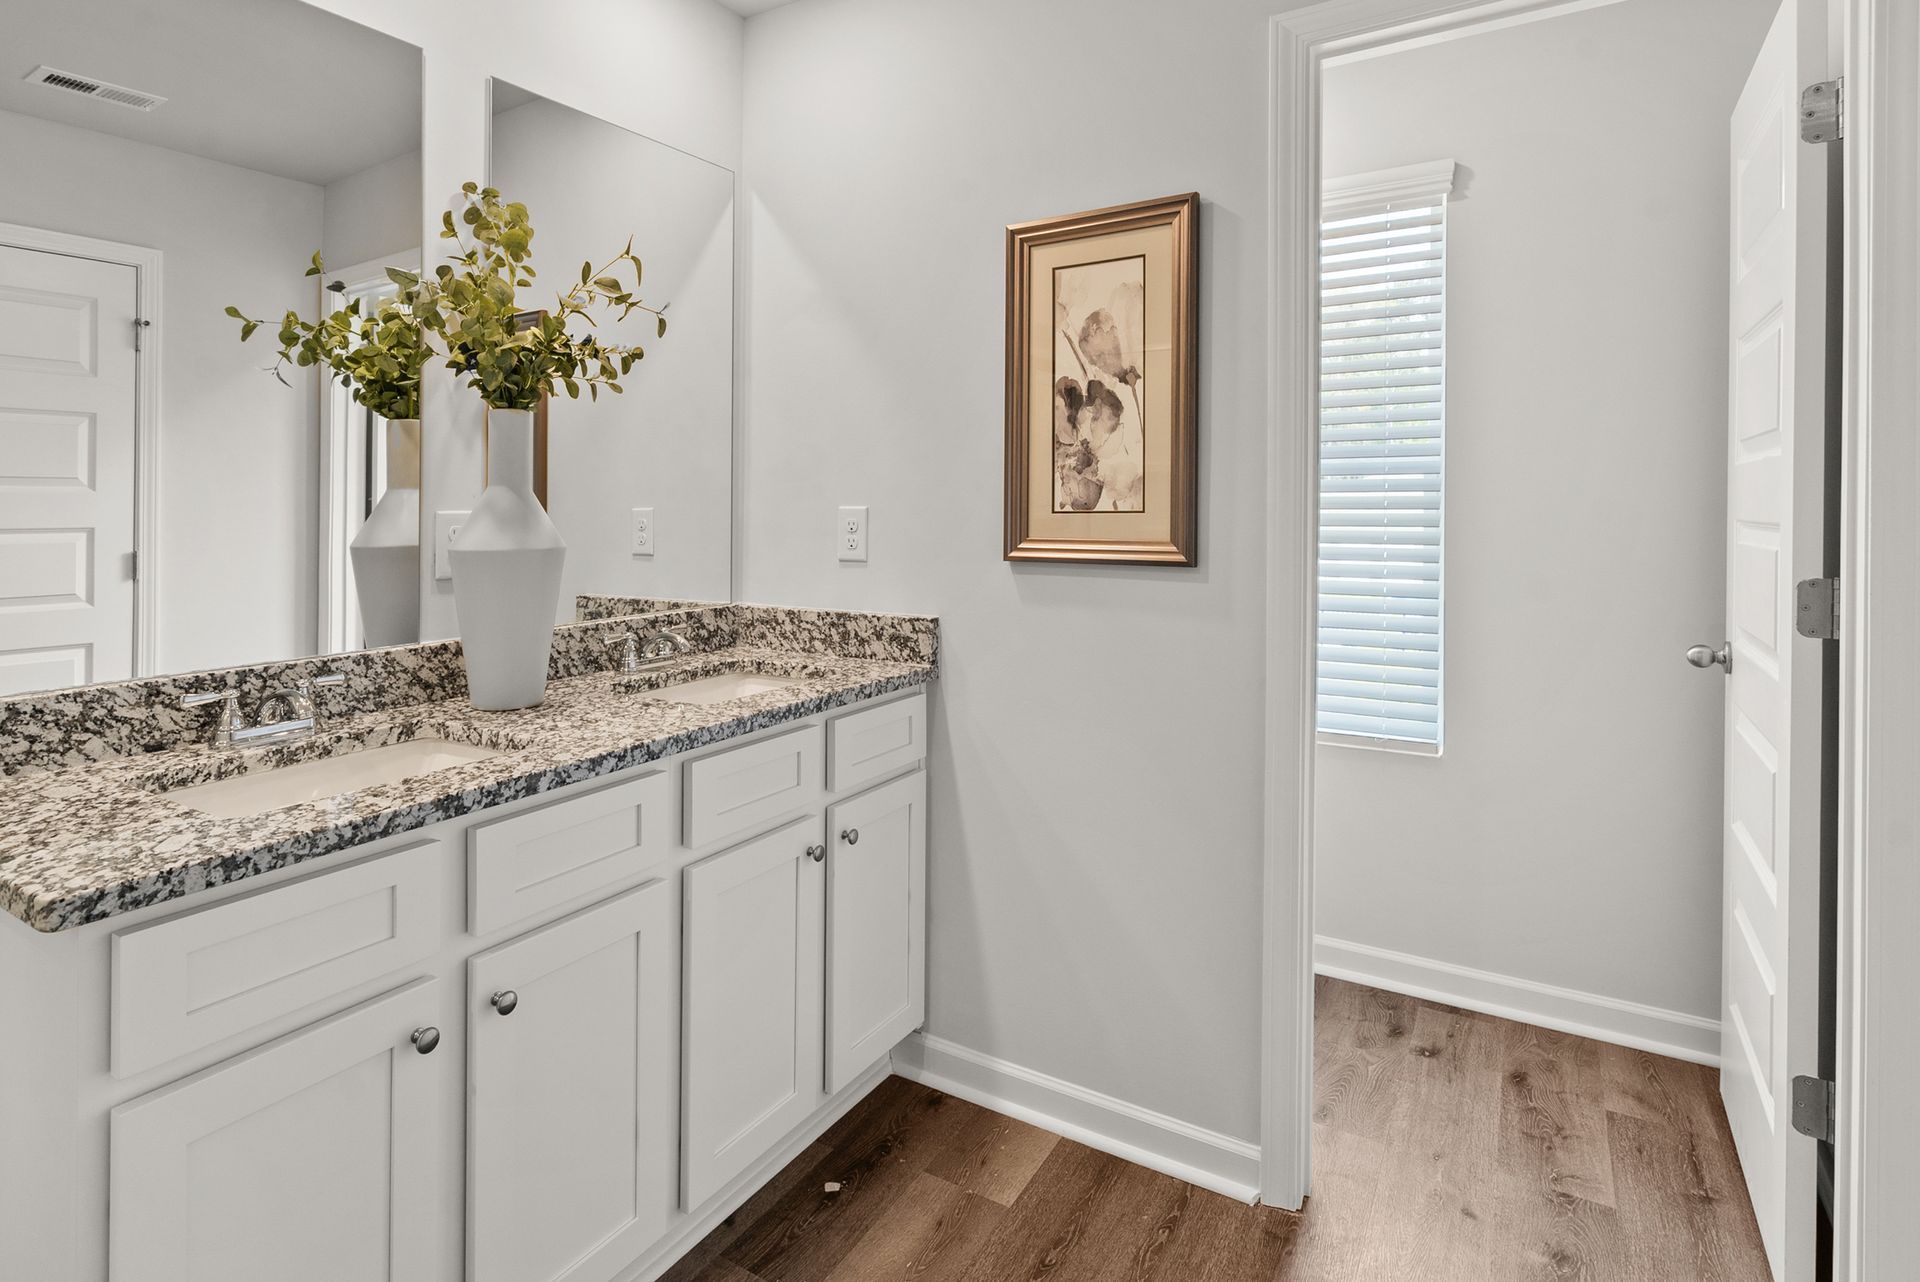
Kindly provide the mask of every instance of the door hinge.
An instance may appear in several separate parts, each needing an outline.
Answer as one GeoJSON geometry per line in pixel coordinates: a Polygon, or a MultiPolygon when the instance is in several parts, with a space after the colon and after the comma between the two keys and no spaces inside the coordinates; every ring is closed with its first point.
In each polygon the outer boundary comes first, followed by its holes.
{"type": "Polygon", "coordinates": [[[142,350],[142,332],[152,324],[151,320],[142,318],[135,318],[132,323],[133,329],[134,350],[138,352],[142,350]]]}
{"type": "Polygon", "coordinates": [[[1845,83],[1840,79],[1811,84],[1803,89],[1800,100],[1800,129],[1803,142],[1819,144],[1841,141],[1844,137],[1843,103],[1845,83]]]}
{"type": "Polygon", "coordinates": [[[1791,1104],[1791,1122],[1796,1131],[1820,1141],[1830,1143],[1834,1142],[1836,1089],[1834,1082],[1801,1074],[1792,1079],[1791,1104]]]}
{"type": "Polygon", "coordinates": [[[1798,581],[1795,590],[1795,625],[1798,635],[1812,639],[1832,640],[1838,636],[1839,609],[1839,581],[1834,578],[1816,578],[1798,581]]]}

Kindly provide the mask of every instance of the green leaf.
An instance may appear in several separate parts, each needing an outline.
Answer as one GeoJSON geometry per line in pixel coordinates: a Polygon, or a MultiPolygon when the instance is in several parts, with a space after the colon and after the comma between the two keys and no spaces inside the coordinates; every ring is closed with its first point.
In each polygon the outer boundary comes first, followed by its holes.
{"type": "Polygon", "coordinates": [[[658,317],[656,337],[664,337],[667,331],[667,318],[663,315],[658,317]]]}
{"type": "Polygon", "coordinates": [[[230,317],[244,321],[246,319],[239,309],[235,306],[230,305],[225,308],[225,314],[230,317]]]}

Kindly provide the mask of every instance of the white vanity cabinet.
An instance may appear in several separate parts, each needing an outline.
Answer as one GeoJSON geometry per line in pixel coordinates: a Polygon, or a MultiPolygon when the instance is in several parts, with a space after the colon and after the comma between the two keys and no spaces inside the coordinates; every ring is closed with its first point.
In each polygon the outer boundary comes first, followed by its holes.
{"type": "Polygon", "coordinates": [[[916,771],[829,807],[826,857],[825,1091],[839,1092],[925,1021],[925,774],[916,771]]]}
{"type": "Polygon", "coordinates": [[[759,1159],[821,1102],[824,916],[821,821],[806,818],[688,867],[684,879],[685,914],[682,1205],[694,1209],[759,1159]]]}
{"type": "Polygon", "coordinates": [[[37,1234],[23,1247],[0,1244],[0,1276],[70,1282],[648,1282],[884,1077],[889,1052],[924,1016],[926,694],[917,691],[854,705],[379,841],[337,862],[325,860],[47,937],[0,920],[0,971],[22,977],[0,1035],[0,1116],[13,1142],[0,1153],[0,1196],[37,1234]]]}
{"type": "Polygon", "coordinates": [[[114,1282],[397,1282],[439,1276],[430,1197],[433,1167],[443,1143],[432,1102],[438,1090],[435,980],[420,980],[112,1110],[110,1275],[114,1282]]]}
{"type": "Polygon", "coordinates": [[[468,1277],[477,1282],[605,1282],[660,1237],[666,1228],[670,1174],[673,995],[668,930],[672,906],[666,882],[656,879],[472,958],[468,965],[468,1277]]]}

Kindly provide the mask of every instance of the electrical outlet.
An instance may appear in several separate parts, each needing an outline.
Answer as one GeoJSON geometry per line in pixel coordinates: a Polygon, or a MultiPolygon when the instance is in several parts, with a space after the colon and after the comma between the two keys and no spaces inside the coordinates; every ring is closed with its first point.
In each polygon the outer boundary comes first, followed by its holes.
{"type": "Polygon", "coordinates": [[[631,553],[635,556],[650,556],[654,555],[656,534],[654,509],[650,507],[632,509],[631,542],[631,553]]]}
{"type": "Polygon", "coordinates": [[[450,546],[464,521],[470,515],[470,511],[441,511],[435,513],[434,534],[434,571],[436,580],[447,581],[452,579],[452,568],[448,554],[450,546]]]}
{"type": "Polygon", "coordinates": [[[838,559],[843,562],[866,562],[868,558],[868,508],[864,506],[844,506],[839,509],[839,516],[836,528],[836,543],[838,559]]]}

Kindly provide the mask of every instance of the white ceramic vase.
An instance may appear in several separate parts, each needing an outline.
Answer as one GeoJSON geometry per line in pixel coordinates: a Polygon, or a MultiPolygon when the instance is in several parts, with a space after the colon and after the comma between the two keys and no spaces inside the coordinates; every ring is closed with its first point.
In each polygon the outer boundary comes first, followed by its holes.
{"type": "Polygon", "coordinates": [[[397,419],[386,422],[386,488],[349,546],[365,644],[371,648],[414,643],[419,640],[420,596],[419,584],[420,426],[418,419],[397,419]]]}
{"type": "Polygon", "coordinates": [[[471,704],[484,711],[533,707],[543,702],[566,546],[533,492],[533,424],[531,411],[489,409],[487,424],[488,486],[448,549],[471,704]]]}

